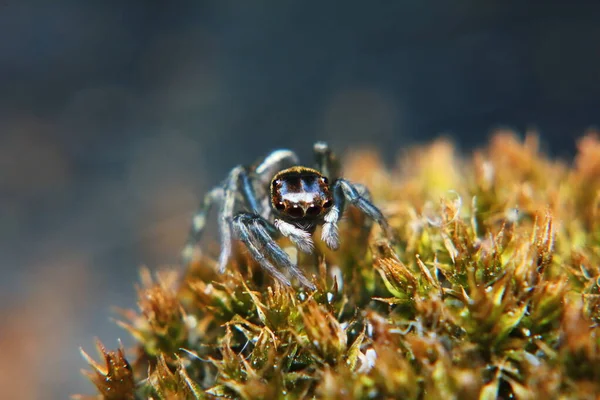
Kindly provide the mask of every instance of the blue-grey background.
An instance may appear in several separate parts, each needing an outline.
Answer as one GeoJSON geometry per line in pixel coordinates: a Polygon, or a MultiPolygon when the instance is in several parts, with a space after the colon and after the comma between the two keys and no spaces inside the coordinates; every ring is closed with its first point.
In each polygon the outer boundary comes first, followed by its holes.
{"type": "Polygon", "coordinates": [[[573,155],[576,137],[600,121],[600,1],[434,0],[382,2],[216,1],[4,1],[0,2],[0,385],[6,398],[64,398],[71,393],[92,391],[77,369],[86,366],[76,350],[82,345],[93,354],[93,337],[98,336],[111,348],[128,336],[111,322],[111,306],[134,307],[133,285],[140,265],[156,266],[175,263],[192,214],[204,190],[217,183],[235,163],[250,163],[273,148],[287,146],[307,157],[315,139],[328,139],[338,151],[364,145],[380,149],[390,162],[401,147],[431,139],[442,133],[451,136],[463,150],[484,144],[494,126],[509,126],[521,132],[533,127],[540,131],[546,150],[565,159],[573,155]]]}

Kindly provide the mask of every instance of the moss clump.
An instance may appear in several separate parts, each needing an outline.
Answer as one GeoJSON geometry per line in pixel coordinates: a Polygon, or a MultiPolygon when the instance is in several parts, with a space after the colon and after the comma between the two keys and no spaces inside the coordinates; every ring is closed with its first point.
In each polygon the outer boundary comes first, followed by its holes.
{"type": "Polygon", "coordinates": [[[224,275],[215,274],[214,261],[207,257],[196,261],[186,272],[160,271],[153,280],[145,270],[139,292],[139,312],[125,312],[122,324],[139,342],[135,360],[130,368],[121,349],[113,354],[100,347],[107,366],[91,363],[93,370],[89,375],[103,398],[214,398],[272,399],[329,398],[480,399],[595,398],[600,391],[600,140],[591,133],[582,140],[573,166],[546,158],[539,152],[537,137],[528,135],[523,143],[510,133],[499,132],[487,147],[467,158],[456,157],[452,145],[444,140],[402,154],[397,170],[386,170],[374,153],[360,152],[346,158],[346,177],[368,184],[394,231],[396,243],[390,245],[376,228],[370,234],[361,215],[351,209],[341,229],[342,247],[335,253],[319,247],[320,257],[299,260],[318,288],[314,292],[280,286],[255,265],[241,247],[224,275]]]}

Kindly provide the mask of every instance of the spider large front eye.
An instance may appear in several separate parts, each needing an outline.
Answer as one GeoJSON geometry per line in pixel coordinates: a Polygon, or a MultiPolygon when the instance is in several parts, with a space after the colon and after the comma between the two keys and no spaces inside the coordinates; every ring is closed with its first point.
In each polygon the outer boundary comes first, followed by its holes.
{"type": "Polygon", "coordinates": [[[321,177],[322,184],[323,183],[327,185],[329,182],[328,178],[326,177],[321,177]]]}
{"type": "Polygon", "coordinates": [[[332,200],[329,199],[327,200],[323,203],[323,208],[325,208],[326,209],[331,207],[333,203],[332,200]]]}
{"type": "Polygon", "coordinates": [[[285,208],[285,204],[282,202],[278,202],[275,204],[275,208],[279,211],[283,211],[285,208]]]}
{"type": "Polygon", "coordinates": [[[315,205],[311,205],[306,211],[306,215],[312,217],[318,216],[321,212],[321,208],[315,205]]]}
{"type": "Polygon", "coordinates": [[[298,206],[298,205],[294,205],[288,209],[287,212],[288,215],[294,218],[300,218],[304,216],[304,212],[301,207],[298,206]]]}

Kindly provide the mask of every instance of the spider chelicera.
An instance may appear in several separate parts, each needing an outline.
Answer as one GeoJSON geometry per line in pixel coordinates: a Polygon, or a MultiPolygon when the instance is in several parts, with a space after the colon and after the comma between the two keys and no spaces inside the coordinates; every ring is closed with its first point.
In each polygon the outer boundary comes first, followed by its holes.
{"type": "Polygon", "coordinates": [[[322,226],[321,239],[330,249],[337,250],[340,242],[337,225],[348,203],[353,205],[379,224],[387,236],[391,238],[389,225],[381,212],[370,200],[369,192],[364,186],[352,183],[339,177],[339,165],[326,143],[318,141],[314,146],[316,169],[298,165],[300,161],[294,152],[282,149],[274,151],[253,167],[235,166],[224,182],[207,193],[201,206],[194,216],[187,244],[183,252],[184,261],[189,261],[206,225],[207,214],[214,204],[219,204],[218,221],[221,250],[219,258],[219,272],[224,273],[232,251],[232,239],[238,239],[244,243],[253,258],[269,273],[284,285],[291,285],[290,281],[277,267],[284,267],[304,286],[314,289],[314,285],[291,260],[288,255],[274,239],[285,235],[303,253],[311,253],[314,249],[312,235],[318,225],[322,226]]]}

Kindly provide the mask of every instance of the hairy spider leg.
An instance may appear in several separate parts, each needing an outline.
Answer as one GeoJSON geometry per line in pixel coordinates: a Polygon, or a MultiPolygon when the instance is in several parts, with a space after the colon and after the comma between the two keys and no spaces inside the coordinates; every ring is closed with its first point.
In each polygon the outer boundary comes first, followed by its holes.
{"type": "Polygon", "coordinates": [[[268,185],[275,174],[281,170],[299,164],[299,158],[293,151],[285,149],[280,149],[272,152],[268,155],[255,167],[254,172],[262,185],[268,185]]]}
{"type": "MultiPolygon", "coordinates": [[[[368,201],[372,203],[372,196],[370,191],[365,185],[358,183],[353,183],[354,187],[360,196],[364,198],[368,201]]],[[[365,218],[363,225],[363,231],[366,238],[371,230],[373,223],[373,218],[365,218]]]]}
{"type": "Polygon", "coordinates": [[[365,185],[358,183],[354,183],[352,184],[360,196],[370,201],[372,201],[372,197],[370,191],[365,185]]]}
{"type": "Polygon", "coordinates": [[[379,209],[368,200],[369,196],[368,191],[361,193],[367,188],[361,189],[347,180],[339,179],[334,184],[333,188],[334,194],[334,205],[324,218],[325,222],[322,231],[322,240],[331,248],[336,250],[339,245],[339,238],[337,224],[341,218],[346,202],[348,202],[356,207],[369,217],[378,223],[388,238],[393,241],[393,236],[387,221],[379,209]]]}
{"type": "Polygon", "coordinates": [[[337,225],[343,214],[345,206],[345,199],[342,191],[336,181],[332,187],[333,195],[333,205],[324,217],[324,222],[322,226],[321,239],[330,249],[335,250],[339,249],[340,242],[339,238],[338,225],[337,225]]]}
{"type": "Polygon", "coordinates": [[[201,205],[198,210],[193,216],[192,223],[186,244],[181,255],[184,263],[187,263],[191,261],[193,255],[194,249],[201,238],[205,228],[208,214],[215,203],[219,202],[223,199],[224,191],[222,187],[215,187],[206,194],[201,205]]]}
{"type": "MultiPolygon", "coordinates": [[[[355,185],[344,179],[340,179],[336,182],[336,186],[339,186],[343,192],[345,199],[358,208],[370,218],[379,224],[387,238],[393,241],[393,234],[389,225],[386,219],[381,212],[366,196],[370,197],[370,192],[367,196],[360,193],[360,189],[355,185]]],[[[365,187],[364,190],[368,193],[365,187]]]]}
{"type": "Polygon", "coordinates": [[[240,174],[241,183],[242,191],[244,198],[251,211],[254,213],[262,215],[264,211],[263,210],[263,205],[258,201],[253,184],[252,179],[249,174],[245,171],[240,174]]]}
{"type": "MultiPolygon", "coordinates": [[[[301,271],[290,259],[287,253],[276,243],[271,234],[278,234],[277,228],[258,215],[247,213],[239,213],[234,219],[234,225],[239,232],[239,226],[244,226],[246,230],[250,232],[252,237],[258,241],[253,243],[255,247],[260,248],[274,261],[276,265],[282,266],[288,269],[299,280],[302,285],[314,290],[315,286],[309,281],[301,271]]],[[[273,265],[261,254],[261,258],[255,260],[270,272],[273,265]],[[267,264],[262,264],[267,260],[267,264]]]]}
{"type": "Polygon", "coordinates": [[[276,264],[281,265],[289,269],[293,276],[296,276],[302,285],[314,290],[315,286],[309,281],[298,267],[290,259],[288,255],[275,241],[265,228],[267,222],[261,218],[255,218],[250,229],[255,232],[257,237],[269,255],[275,262],[276,264]]]}
{"type": "Polygon", "coordinates": [[[248,225],[244,221],[244,215],[249,215],[245,213],[242,213],[235,216],[233,220],[233,227],[237,237],[245,244],[253,258],[271,275],[277,279],[278,281],[287,286],[291,286],[291,283],[288,278],[279,271],[266,257],[261,251],[259,247],[259,243],[248,225]]]}
{"type": "Polygon", "coordinates": [[[322,175],[326,177],[332,182],[338,178],[340,173],[340,165],[334,154],[330,149],[327,143],[321,141],[315,143],[313,147],[314,154],[316,163],[316,169],[321,172],[322,175]]]}
{"type": "Polygon", "coordinates": [[[244,172],[243,166],[236,166],[229,174],[224,185],[224,194],[218,216],[218,223],[220,236],[221,250],[219,258],[219,263],[218,271],[222,274],[225,270],[232,251],[232,239],[231,224],[233,217],[236,197],[238,193],[240,177],[244,172]]]}

